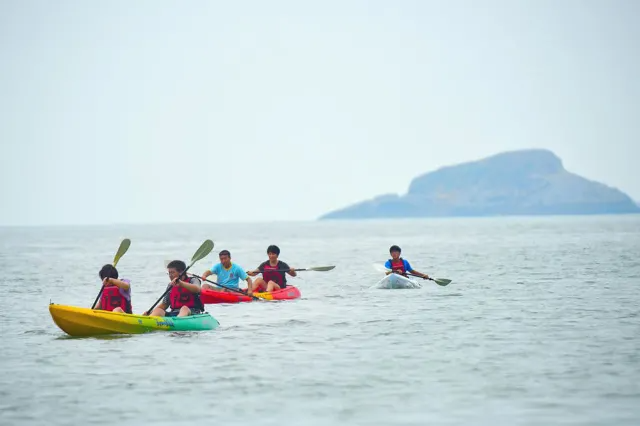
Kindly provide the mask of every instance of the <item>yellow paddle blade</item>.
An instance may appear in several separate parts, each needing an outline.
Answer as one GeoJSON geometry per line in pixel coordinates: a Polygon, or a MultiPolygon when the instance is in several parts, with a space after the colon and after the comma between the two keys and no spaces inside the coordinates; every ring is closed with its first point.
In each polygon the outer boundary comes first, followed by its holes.
{"type": "Polygon", "coordinates": [[[263,292],[259,293],[253,293],[253,296],[264,300],[273,300],[273,295],[270,293],[266,292],[263,292]]]}
{"type": "Polygon", "coordinates": [[[200,260],[205,257],[213,250],[214,246],[213,240],[207,239],[202,244],[194,254],[192,258],[192,265],[199,260],[200,260]]]}
{"type": "Polygon", "coordinates": [[[113,264],[114,268],[115,267],[122,256],[126,253],[129,248],[131,244],[131,240],[127,238],[123,239],[114,257],[113,264]]]}

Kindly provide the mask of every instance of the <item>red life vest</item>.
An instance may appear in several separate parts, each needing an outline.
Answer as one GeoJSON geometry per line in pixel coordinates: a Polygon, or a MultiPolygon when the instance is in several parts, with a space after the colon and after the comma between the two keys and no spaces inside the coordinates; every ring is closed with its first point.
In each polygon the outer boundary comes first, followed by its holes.
{"type": "MultiPolygon", "coordinates": [[[[203,309],[202,305],[197,294],[191,292],[183,287],[173,286],[170,293],[169,298],[170,302],[170,306],[172,310],[179,310],[182,306],[186,306],[190,308],[203,309]]],[[[191,282],[187,280],[186,282],[191,282]]]]}
{"type": "Polygon", "coordinates": [[[119,287],[115,286],[106,286],[102,292],[100,306],[102,310],[112,311],[119,306],[124,312],[128,313],[132,313],[132,307],[131,302],[124,297],[121,293],[119,287]]]}
{"type": "Polygon", "coordinates": [[[395,271],[399,270],[402,275],[406,275],[405,265],[404,262],[403,258],[399,257],[397,261],[395,261],[392,259],[390,259],[391,267],[392,270],[395,271]]]}
{"type": "Polygon", "coordinates": [[[262,274],[264,280],[267,284],[269,281],[273,281],[276,283],[282,288],[286,288],[286,279],[283,272],[277,272],[278,269],[281,269],[281,263],[279,260],[276,266],[271,266],[269,262],[266,262],[262,274]]]}

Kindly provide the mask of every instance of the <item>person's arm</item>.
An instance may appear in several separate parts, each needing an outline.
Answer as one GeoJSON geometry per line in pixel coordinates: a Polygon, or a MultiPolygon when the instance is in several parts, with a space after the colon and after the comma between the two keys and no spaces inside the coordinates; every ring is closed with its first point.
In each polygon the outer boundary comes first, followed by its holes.
{"type": "Polygon", "coordinates": [[[105,284],[106,286],[111,285],[116,286],[126,291],[130,290],[130,284],[127,282],[120,280],[112,278],[105,278],[105,284]]]}
{"type": "Polygon", "coordinates": [[[428,275],[420,272],[414,269],[410,271],[412,274],[417,275],[425,279],[428,279],[429,277],[428,275]]]}
{"type": "Polygon", "coordinates": [[[196,293],[196,294],[201,292],[201,288],[199,284],[197,284],[190,282],[180,280],[176,283],[180,286],[186,289],[190,292],[192,293],[196,293]]]}
{"type": "Polygon", "coordinates": [[[207,277],[213,274],[216,274],[216,269],[217,271],[218,264],[217,264],[213,266],[208,270],[207,270],[203,273],[201,277],[202,281],[205,281],[207,277]]]}
{"type": "Polygon", "coordinates": [[[417,275],[425,279],[428,279],[429,277],[428,275],[416,270],[412,268],[408,261],[405,260],[405,268],[407,272],[411,272],[412,274],[417,275]]]}
{"type": "Polygon", "coordinates": [[[251,271],[247,271],[246,274],[252,277],[257,275],[263,272],[264,270],[264,266],[266,262],[264,262],[257,267],[257,268],[251,271]]]}
{"type": "Polygon", "coordinates": [[[237,272],[239,279],[244,280],[246,281],[248,286],[247,288],[247,292],[248,294],[252,294],[253,288],[253,282],[252,280],[242,268],[238,267],[238,271],[237,272]]]}
{"type": "Polygon", "coordinates": [[[282,269],[288,269],[288,271],[286,271],[290,276],[295,277],[297,276],[297,271],[296,273],[295,268],[290,267],[287,263],[283,262],[280,264],[282,265],[282,269]]]}

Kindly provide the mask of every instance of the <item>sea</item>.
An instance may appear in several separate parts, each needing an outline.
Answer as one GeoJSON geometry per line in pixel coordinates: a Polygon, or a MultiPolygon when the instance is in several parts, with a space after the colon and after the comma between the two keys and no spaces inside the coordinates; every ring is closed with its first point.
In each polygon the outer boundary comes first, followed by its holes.
{"type": "Polygon", "coordinates": [[[640,425],[640,215],[596,216],[463,218],[232,224],[183,224],[0,228],[0,325],[0,425],[480,425],[640,425]],[[335,265],[329,272],[302,271],[288,283],[299,288],[303,297],[292,301],[207,305],[207,311],[221,323],[216,330],[196,332],[160,332],[138,335],[75,338],[67,336],[52,320],[47,307],[52,303],[89,307],[100,289],[99,268],[111,262],[122,238],[131,238],[131,246],[117,266],[121,276],[131,280],[134,313],[142,313],[156,301],[168,283],[165,260],[180,259],[187,262],[206,238],[215,242],[214,251],[191,268],[198,275],[216,263],[218,250],[230,249],[232,261],[250,270],[266,259],[266,246],[276,243],[281,249],[280,259],[296,268],[335,265]],[[433,277],[453,280],[445,287],[426,280],[419,289],[376,289],[383,274],[375,268],[385,262],[394,243],[414,268],[433,277]]]}

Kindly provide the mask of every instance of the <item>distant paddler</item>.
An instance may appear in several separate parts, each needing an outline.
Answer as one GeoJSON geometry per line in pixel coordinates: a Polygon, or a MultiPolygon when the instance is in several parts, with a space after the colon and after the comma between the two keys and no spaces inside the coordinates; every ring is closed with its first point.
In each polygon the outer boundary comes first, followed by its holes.
{"type": "MultiPolygon", "coordinates": [[[[391,259],[387,260],[382,270],[386,273],[387,276],[393,273],[401,275],[405,277],[410,276],[420,277],[421,278],[432,281],[441,286],[447,286],[452,280],[445,278],[432,278],[425,274],[412,268],[409,262],[401,257],[400,258],[401,251],[400,247],[396,245],[390,246],[391,259]]],[[[375,269],[379,269],[380,265],[374,265],[375,269]]]]}
{"type": "Polygon", "coordinates": [[[211,275],[216,275],[221,288],[214,287],[206,283],[202,284],[202,289],[220,291],[232,291],[236,292],[241,290],[239,286],[240,281],[247,281],[248,288],[247,291],[248,296],[252,294],[252,280],[241,266],[231,261],[231,253],[227,250],[223,250],[219,252],[219,258],[220,262],[215,264],[201,275],[201,279],[208,282],[207,277],[211,275]]]}
{"type": "Polygon", "coordinates": [[[385,268],[390,269],[385,273],[388,275],[392,273],[396,273],[406,277],[410,273],[414,276],[420,277],[424,279],[429,279],[428,275],[416,270],[412,268],[409,262],[401,257],[401,251],[400,247],[396,245],[392,245],[389,250],[392,259],[387,260],[385,264],[385,268]]]}
{"type": "Polygon", "coordinates": [[[250,276],[255,276],[262,273],[262,277],[255,280],[252,289],[253,292],[271,292],[275,290],[283,289],[287,287],[287,282],[286,273],[293,277],[297,276],[295,269],[290,267],[288,264],[278,259],[280,252],[279,246],[274,245],[270,245],[267,249],[268,260],[264,261],[254,270],[246,272],[250,276]]]}

